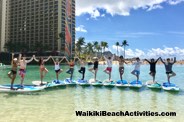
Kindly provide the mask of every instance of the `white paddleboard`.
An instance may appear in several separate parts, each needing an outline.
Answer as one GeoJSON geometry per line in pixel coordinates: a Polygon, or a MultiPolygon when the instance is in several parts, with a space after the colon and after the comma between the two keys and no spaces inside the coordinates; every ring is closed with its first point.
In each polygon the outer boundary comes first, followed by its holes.
{"type": "MultiPolygon", "coordinates": [[[[40,86],[41,82],[41,81],[32,81],[32,84],[39,86],[40,86]]],[[[49,83],[45,81],[42,81],[42,84],[45,85],[49,83]]]]}
{"type": "Polygon", "coordinates": [[[103,85],[109,87],[107,86],[111,87],[115,86],[115,82],[112,80],[109,81],[109,79],[107,79],[103,81],[103,85]]]}
{"type": "Polygon", "coordinates": [[[145,85],[149,88],[154,89],[161,89],[162,88],[161,84],[160,84],[155,81],[154,83],[153,80],[148,80],[150,81],[147,81],[145,85]]]}
{"type": "Polygon", "coordinates": [[[96,86],[103,86],[103,83],[101,81],[97,80],[95,81],[94,79],[90,79],[89,82],[91,85],[96,86]]]}
{"type": "Polygon", "coordinates": [[[13,86],[14,90],[11,90],[10,87],[12,85],[0,85],[0,92],[13,93],[20,93],[33,92],[40,91],[44,89],[46,87],[44,86],[30,86],[32,85],[28,86],[20,87],[20,85],[15,85],[13,86]]]}

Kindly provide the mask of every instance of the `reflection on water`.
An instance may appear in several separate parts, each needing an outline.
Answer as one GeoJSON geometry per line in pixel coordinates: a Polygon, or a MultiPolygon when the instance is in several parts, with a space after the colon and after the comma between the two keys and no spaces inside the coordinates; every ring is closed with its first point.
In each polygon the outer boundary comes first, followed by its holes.
{"type": "MultiPolygon", "coordinates": [[[[51,88],[40,92],[25,94],[8,94],[0,93],[0,98],[1,102],[0,107],[0,121],[19,121],[17,122],[26,121],[34,122],[47,121],[45,122],[76,121],[80,122],[83,121],[118,121],[137,122],[141,121],[144,122],[156,120],[157,121],[164,122],[183,121],[184,105],[183,103],[184,99],[184,94],[183,89],[178,93],[172,92],[168,92],[161,90],[152,90],[145,87],[139,89],[135,89],[110,87],[95,87],[91,86],[87,87],[79,86],[64,86],[57,88],[51,88]],[[102,111],[104,110],[109,111],[142,111],[165,112],[170,111],[177,112],[177,117],[76,117],[74,112],[79,110],[86,111],[91,111],[95,110],[102,111]]],[[[30,66],[27,71],[25,83],[29,84],[34,80],[38,80],[39,78],[38,66],[30,66]]],[[[172,82],[173,81],[182,89],[184,88],[182,72],[184,67],[174,67],[174,71],[177,73],[177,77],[172,78],[172,82]]],[[[148,73],[149,71],[149,66],[146,65],[141,67],[141,74],[140,78],[144,84],[147,80],[151,79],[148,73]]],[[[165,81],[166,77],[163,66],[158,66],[156,79],[161,83],[165,81]]],[[[0,70],[0,84],[6,84],[10,82],[6,74],[9,70],[0,70]]],[[[130,82],[136,78],[130,74],[130,73],[133,68],[132,66],[127,66],[125,72],[124,78],[130,82]]],[[[49,72],[45,77],[45,81],[51,81],[54,79],[55,75],[53,70],[53,66],[48,66],[49,72]]],[[[103,70],[106,66],[100,66],[98,77],[99,80],[107,79],[107,75],[104,75],[103,70]]],[[[112,78],[116,80],[119,79],[117,67],[116,65],[113,69],[113,73],[112,78]]],[[[74,79],[78,79],[81,75],[76,71],[80,68],[75,66],[75,72],[74,79]]],[[[61,80],[69,76],[63,72],[60,76],[61,80]]],[[[91,73],[87,72],[86,76],[87,80],[93,77],[91,73]]],[[[20,79],[18,76],[15,82],[19,83],[20,79]]],[[[62,66],[65,71],[69,67],[62,66]]]]}

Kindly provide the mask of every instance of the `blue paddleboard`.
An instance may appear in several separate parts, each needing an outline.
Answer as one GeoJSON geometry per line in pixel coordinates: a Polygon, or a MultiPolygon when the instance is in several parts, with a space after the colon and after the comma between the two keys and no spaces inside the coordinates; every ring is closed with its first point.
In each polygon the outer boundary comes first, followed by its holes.
{"type": "Polygon", "coordinates": [[[129,87],[134,88],[141,88],[143,86],[141,81],[137,81],[135,80],[131,82],[130,81],[129,87]]]}
{"type": "Polygon", "coordinates": [[[164,82],[162,86],[163,89],[167,91],[179,91],[180,90],[178,86],[173,83],[164,82]]]}
{"type": "Polygon", "coordinates": [[[120,80],[116,81],[116,84],[114,84],[118,87],[128,87],[129,85],[127,81],[125,80],[120,80]]]}

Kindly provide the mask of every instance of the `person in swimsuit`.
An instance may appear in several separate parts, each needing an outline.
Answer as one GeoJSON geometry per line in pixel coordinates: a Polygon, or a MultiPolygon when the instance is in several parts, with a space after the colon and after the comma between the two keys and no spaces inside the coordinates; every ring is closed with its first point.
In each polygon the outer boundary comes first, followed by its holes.
{"type": "Polygon", "coordinates": [[[68,63],[68,64],[70,67],[68,71],[66,73],[70,74],[70,80],[72,81],[74,69],[75,63],[75,59],[72,59],[71,57],[70,62],[66,59],[66,60],[68,63]]]}
{"type": "Polygon", "coordinates": [[[165,66],[167,76],[168,82],[169,84],[170,82],[170,78],[176,76],[176,73],[172,71],[172,67],[175,62],[176,64],[176,57],[174,57],[174,61],[172,62],[170,61],[170,57],[169,59],[168,57],[166,62],[163,61],[161,57],[160,56],[161,61],[165,66]]]}
{"type": "Polygon", "coordinates": [[[59,77],[58,79],[60,73],[64,71],[60,68],[60,64],[65,58],[66,57],[63,58],[59,61],[57,57],[55,61],[53,57],[52,56],[53,63],[54,61],[56,75],[57,81],[59,81],[59,77]]]}
{"type": "Polygon", "coordinates": [[[52,57],[50,56],[46,59],[45,60],[41,57],[38,61],[38,58],[37,60],[34,54],[33,56],[34,60],[37,62],[39,62],[40,74],[41,84],[39,85],[43,85],[43,79],[44,77],[48,71],[44,64],[46,62],[52,57]]]}
{"type": "Polygon", "coordinates": [[[132,64],[136,66],[135,67],[133,71],[132,70],[131,74],[136,76],[137,80],[138,83],[140,72],[140,67],[142,63],[139,58],[136,58],[136,62],[135,62],[132,64]]]}
{"type": "Polygon", "coordinates": [[[94,81],[96,81],[96,79],[98,68],[98,59],[99,58],[95,57],[92,59],[94,60],[94,64],[93,68],[91,68],[88,70],[94,74],[94,81]]]}
{"type": "Polygon", "coordinates": [[[17,71],[17,69],[19,62],[16,57],[15,59],[14,57],[14,53],[12,53],[12,58],[11,65],[12,67],[10,72],[8,72],[8,76],[11,80],[11,85],[10,89],[12,90],[16,90],[13,88],[14,81],[16,77],[17,71]]]}
{"type": "Polygon", "coordinates": [[[26,57],[21,55],[20,53],[19,58],[19,66],[20,66],[19,70],[19,74],[21,78],[21,85],[20,83],[21,87],[23,87],[23,83],[26,72],[26,67],[28,62],[29,63],[33,60],[33,56],[30,60],[26,60],[26,57]]]}
{"type": "Polygon", "coordinates": [[[118,60],[119,64],[119,73],[121,81],[123,80],[122,76],[124,73],[124,63],[128,64],[125,62],[125,60],[123,56],[120,56],[118,60]]]}
{"type": "Polygon", "coordinates": [[[111,57],[106,58],[104,55],[104,59],[105,59],[107,63],[107,68],[103,71],[109,75],[109,81],[111,81],[111,77],[112,67],[112,62],[114,59],[114,54],[111,59],[111,57]]]}
{"type": "Polygon", "coordinates": [[[156,71],[156,64],[160,58],[159,57],[156,61],[153,59],[150,60],[150,61],[146,59],[144,60],[147,61],[150,65],[150,73],[149,73],[153,78],[153,83],[155,83],[155,79],[156,71]]]}
{"type": "Polygon", "coordinates": [[[83,57],[80,61],[79,59],[81,68],[81,69],[77,71],[82,74],[82,79],[80,80],[84,80],[85,74],[85,69],[86,71],[85,64],[85,59],[83,57]]]}

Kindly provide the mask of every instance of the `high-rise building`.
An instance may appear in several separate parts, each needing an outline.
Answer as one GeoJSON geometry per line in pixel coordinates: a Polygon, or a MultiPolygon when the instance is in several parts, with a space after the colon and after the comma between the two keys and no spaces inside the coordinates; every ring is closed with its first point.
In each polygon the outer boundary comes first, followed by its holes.
{"type": "Polygon", "coordinates": [[[11,42],[15,44],[23,47],[31,51],[39,49],[39,50],[58,51],[66,55],[71,55],[74,50],[75,46],[75,0],[6,0],[6,15],[5,34],[5,42],[11,42]]]}
{"type": "Polygon", "coordinates": [[[6,0],[0,0],[0,51],[4,51],[5,36],[5,22],[6,8],[6,0]]]}

